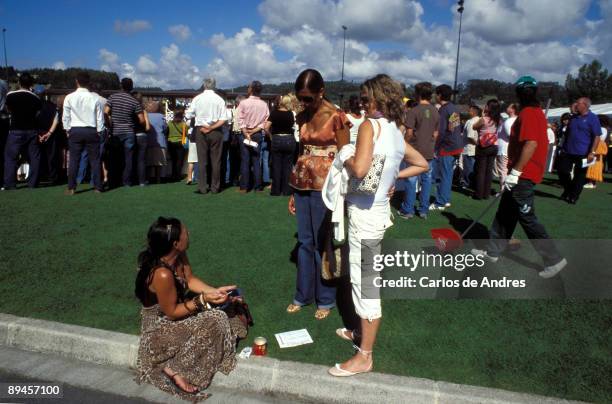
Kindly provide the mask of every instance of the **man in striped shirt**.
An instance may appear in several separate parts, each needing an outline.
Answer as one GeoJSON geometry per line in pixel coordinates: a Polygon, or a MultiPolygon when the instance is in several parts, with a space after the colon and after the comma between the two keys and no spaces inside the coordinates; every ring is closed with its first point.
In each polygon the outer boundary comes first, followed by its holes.
{"type": "Polygon", "coordinates": [[[134,129],[136,118],[144,127],[145,121],[142,105],[131,95],[133,88],[133,81],[129,78],[123,78],[121,82],[122,91],[111,95],[107,101],[104,112],[112,126],[112,135],[118,138],[123,145],[124,151],[124,160],[125,164],[123,174],[123,186],[131,186],[132,168],[132,160],[135,144],[135,134],[134,129]]]}

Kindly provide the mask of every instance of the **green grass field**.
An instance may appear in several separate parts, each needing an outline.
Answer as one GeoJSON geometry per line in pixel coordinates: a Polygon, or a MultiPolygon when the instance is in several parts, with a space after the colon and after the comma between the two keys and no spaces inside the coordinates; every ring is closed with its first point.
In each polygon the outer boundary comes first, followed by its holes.
{"type": "MultiPolygon", "coordinates": [[[[334,329],[343,325],[336,311],[325,321],[315,321],[313,306],[291,316],[284,312],[294,293],[295,267],[288,259],[295,244],[296,221],[286,211],[286,198],[272,198],[266,195],[241,195],[230,189],[218,195],[194,195],[194,188],[179,183],[146,187],[123,188],[99,195],[88,191],[66,198],[61,187],[0,192],[0,312],[135,334],[139,332],[139,305],[133,294],[137,254],[143,247],[148,226],[158,216],[176,216],[188,225],[191,235],[190,258],[196,274],[214,285],[236,283],[244,290],[256,322],[247,343],[260,334],[269,339],[271,357],[328,365],[345,360],[353,353],[350,344],[335,337],[334,329]],[[316,343],[281,351],[274,340],[274,333],[307,327],[316,343]]],[[[375,371],[597,402],[612,402],[612,301],[409,300],[387,302],[375,354],[375,371]]],[[[585,190],[578,206],[571,206],[555,198],[561,192],[548,181],[538,187],[537,213],[553,238],[612,238],[610,199],[612,184],[603,184],[595,190],[585,190]]],[[[448,219],[438,213],[426,220],[405,221],[398,218],[385,237],[401,239],[427,239],[431,228],[448,226],[448,219]]],[[[475,217],[485,204],[454,192],[451,212],[462,218],[475,217]]],[[[481,222],[490,224],[493,211],[481,222]]],[[[520,229],[516,236],[525,238],[520,229]]]]}

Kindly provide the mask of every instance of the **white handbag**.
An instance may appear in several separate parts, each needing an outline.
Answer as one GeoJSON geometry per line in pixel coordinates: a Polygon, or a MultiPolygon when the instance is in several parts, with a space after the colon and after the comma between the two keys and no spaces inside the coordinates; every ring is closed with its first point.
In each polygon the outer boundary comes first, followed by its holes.
{"type": "MultiPolygon", "coordinates": [[[[368,196],[375,195],[379,186],[383,171],[386,155],[382,154],[373,154],[371,165],[366,175],[362,178],[357,178],[352,176],[349,180],[349,193],[368,196]]],[[[381,124],[376,120],[369,119],[370,121],[376,122],[378,129],[378,135],[374,137],[374,145],[381,134],[381,124]]]]}

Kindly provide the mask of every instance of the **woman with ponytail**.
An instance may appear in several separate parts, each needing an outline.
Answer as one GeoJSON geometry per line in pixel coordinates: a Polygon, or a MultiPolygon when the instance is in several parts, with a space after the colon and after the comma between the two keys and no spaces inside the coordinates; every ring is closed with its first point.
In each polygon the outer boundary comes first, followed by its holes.
{"type": "Polygon", "coordinates": [[[235,285],[216,288],[205,283],[193,274],[186,252],[189,246],[189,235],[186,227],[177,219],[160,217],[150,226],[147,237],[147,248],[138,256],[138,271],[135,284],[135,294],[142,304],[141,317],[141,336],[138,357],[138,382],[147,382],[169,393],[188,399],[207,396],[202,390],[208,387],[217,370],[227,374],[236,366],[235,351],[238,329],[236,323],[230,321],[223,311],[211,308],[210,304],[220,305],[228,301],[230,292],[236,289],[235,285]]]}

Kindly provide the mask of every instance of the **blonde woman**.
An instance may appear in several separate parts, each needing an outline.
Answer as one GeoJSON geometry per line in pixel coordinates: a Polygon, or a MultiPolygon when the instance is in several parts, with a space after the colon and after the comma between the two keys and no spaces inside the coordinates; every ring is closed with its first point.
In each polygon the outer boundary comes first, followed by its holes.
{"type": "Polygon", "coordinates": [[[291,172],[294,153],[295,153],[296,143],[294,136],[294,129],[295,121],[294,114],[290,111],[291,105],[291,98],[287,95],[281,97],[276,110],[272,111],[266,122],[264,129],[271,140],[272,185],[270,195],[275,196],[283,195],[288,196],[292,194],[289,182],[289,176],[291,172]]]}
{"type": "Polygon", "coordinates": [[[337,329],[336,333],[340,338],[354,342],[357,335],[361,336],[360,346],[355,346],[357,353],[342,364],[337,364],[328,371],[332,376],[344,377],[371,371],[373,367],[373,348],[381,321],[382,313],[378,290],[368,290],[362,287],[362,274],[370,274],[372,265],[371,256],[380,253],[381,243],[387,228],[391,226],[390,192],[397,178],[406,178],[422,174],[429,169],[427,160],[411,146],[405,142],[400,127],[403,123],[402,97],[403,93],[400,85],[387,75],[381,74],[364,82],[361,87],[361,96],[368,118],[359,128],[354,156],[345,161],[344,165],[354,177],[363,178],[368,172],[372,164],[374,154],[386,156],[380,182],[375,195],[364,195],[351,193],[347,194],[349,224],[348,229],[350,276],[352,295],[355,310],[360,319],[360,330],[337,329]],[[408,163],[408,167],[400,171],[400,164],[403,160],[408,163]],[[362,249],[367,253],[362,258],[362,249]]]}

